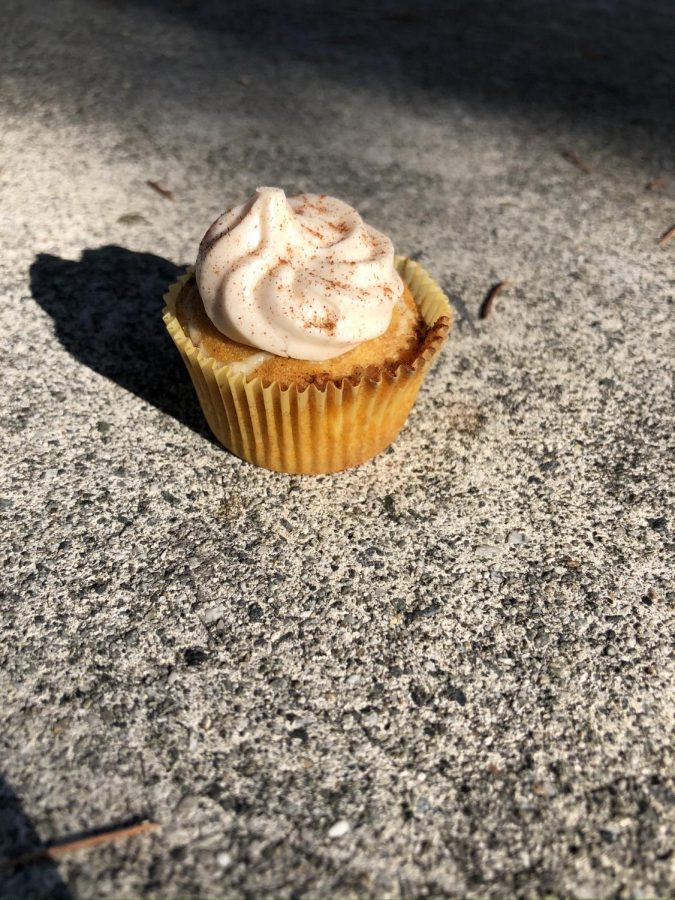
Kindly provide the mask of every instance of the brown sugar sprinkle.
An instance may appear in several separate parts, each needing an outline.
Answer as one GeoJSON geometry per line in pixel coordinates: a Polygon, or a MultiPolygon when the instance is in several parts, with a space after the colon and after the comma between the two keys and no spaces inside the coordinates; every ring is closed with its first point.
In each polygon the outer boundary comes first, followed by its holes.
{"type": "Polygon", "coordinates": [[[342,221],[337,223],[332,222],[327,220],[326,223],[329,227],[341,234],[345,234],[350,230],[350,226],[346,222],[342,221]]]}
{"type": "Polygon", "coordinates": [[[323,237],[321,234],[304,223],[301,223],[302,227],[308,232],[318,239],[322,241],[323,237]]]}
{"type": "Polygon", "coordinates": [[[338,290],[347,291],[351,290],[349,286],[343,282],[333,279],[323,279],[328,285],[332,290],[338,290]]]}
{"type": "Polygon", "coordinates": [[[328,316],[324,319],[314,319],[306,323],[308,327],[315,328],[325,332],[330,335],[334,334],[336,330],[337,322],[335,318],[328,316]]]}
{"type": "Polygon", "coordinates": [[[492,286],[485,297],[481,305],[479,315],[480,319],[486,319],[490,318],[493,312],[496,301],[501,292],[508,288],[513,284],[508,280],[504,280],[492,286]]]}
{"type": "Polygon", "coordinates": [[[268,275],[271,275],[276,272],[276,270],[285,265],[288,265],[289,260],[285,258],[281,258],[270,268],[268,275]]]}
{"type": "MultiPolygon", "coordinates": [[[[314,203],[307,199],[305,199],[305,203],[311,208],[324,215],[327,211],[325,204],[321,203],[314,203]]],[[[319,195],[320,200],[325,198],[325,195],[319,195]]]]}

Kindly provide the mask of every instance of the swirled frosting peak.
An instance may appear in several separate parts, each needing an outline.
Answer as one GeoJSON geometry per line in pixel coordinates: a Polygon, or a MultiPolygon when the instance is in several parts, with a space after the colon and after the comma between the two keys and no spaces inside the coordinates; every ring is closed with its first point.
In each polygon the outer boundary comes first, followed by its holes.
{"type": "Polygon", "coordinates": [[[326,195],[304,194],[287,198],[282,189],[261,186],[248,202],[227,212],[214,222],[201,242],[196,268],[197,283],[206,313],[217,328],[230,339],[281,356],[307,360],[324,360],[346,353],[361,342],[381,336],[389,326],[393,308],[404,288],[394,267],[394,248],[388,238],[363,222],[359,214],[346,203],[326,195]]]}

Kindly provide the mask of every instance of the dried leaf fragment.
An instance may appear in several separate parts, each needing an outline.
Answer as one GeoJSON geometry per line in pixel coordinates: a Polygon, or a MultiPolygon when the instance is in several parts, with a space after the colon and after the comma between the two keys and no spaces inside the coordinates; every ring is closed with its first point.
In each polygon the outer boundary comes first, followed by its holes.
{"type": "Polygon", "coordinates": [[[118,217],[117,222],[120,224],[129,225],[133,225],[148,224],[147,219],[143,216],[139,214],[135,213],[127,213],[129,214],[124,214],[118,217]]]}
{"type": "Polygon", "coordinates": [[[176,200],[173,193],[156,182],[152,180],[147,180],[146,183],[147,185],[161,196],[172,201],[176,200]]]}
{"type": "Polygon", "coordinates": [[[155,822],[145,820],[133,825],[120,827],[62,843],[43,847],[35,851],[10,859],[0,862],[0,869],[11,869],[34,862],[47,859],[55,859],[80,849],[86,849],[120,839],[134,836],[146,832],[157,830],[161,826],[155,822]]]}
{"type": "Polygon", "coordinates": [[[586,174],[592,174],[592,167],[584,160],[572,151],[566,151],[568,150],[562,152],[562,157],[569,162],[574,165],[586,174]]]}
{"type": "Polygon", "coordinates": [[[485,297],[481,305],[479,316],[482,319],[488,319],[492,315],[496,301],[501,292],[508,288],[513,284],[508,280],[504,280],[492,286],[485,297]]]}
{"type": "Polygon", "coordinates": [[[657,241],[658,245],[663,245],[672,239],[675,235],[675,225],[673,225],[662,234],[657,241]]]}

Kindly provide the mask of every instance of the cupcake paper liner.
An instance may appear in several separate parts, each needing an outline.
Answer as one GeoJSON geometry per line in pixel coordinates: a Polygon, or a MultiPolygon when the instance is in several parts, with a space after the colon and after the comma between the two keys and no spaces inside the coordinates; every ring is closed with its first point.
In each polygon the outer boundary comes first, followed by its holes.
{"type": "Polygon", "coordinates": [[[164,322],[187,367],[209,426],[218,440],[234,454],[258,466],[285,473],[316,474],[335,472],[360,464],[383,450],[395,439],[405,422],[426,373],[449,333],[452,317],[449,301],[440,288],[418,263],[406,257],[396,257],[397,270],[409,288],[429,329],[416,359],[411,364],[402,364],[392,371],[385,367],[372,373],[329,381],[326,386],[287,386],[232,371],[230,364],[218,362],[202,353],[184,331],[176,315],[176,304],[183,285],[192,276],[192,268],[174,284],[165,296],[164,322]]]}

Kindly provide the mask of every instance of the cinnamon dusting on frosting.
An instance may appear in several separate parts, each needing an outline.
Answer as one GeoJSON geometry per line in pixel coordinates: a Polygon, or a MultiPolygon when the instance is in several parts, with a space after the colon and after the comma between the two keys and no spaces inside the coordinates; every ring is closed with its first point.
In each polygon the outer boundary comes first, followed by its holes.
{"type": "Polygon", "coordinates": [[[394,268],[393,247],[387,237],[364,223],[356,211],[343,202],[325,195],[301,195],[289,198],[278,188],[260,188],[247,204],[232,209],[213,224],[202,241],[197,266],[197,279],[207,315],[218,329],[233,340],[266,350],[276,355],[315,360],[330,359],[386,332],[394,304],[402,292],[402,283],[394,268]]]}
{"type": "Polygon", "coordinates": [[[306,323],[306,326],[315,329],[323,330],[329,334],[334,334],[337,324],[337,320],[335,316],[327,312],[323,319],[315,317],[306,323]]]}
{"type": "Polygon", "coordinates": [[[307,225],[303,223],[301,223],[303,229],[318,239],[319,240],[323,239],[321,233],[313,229],[307,225]]]}

